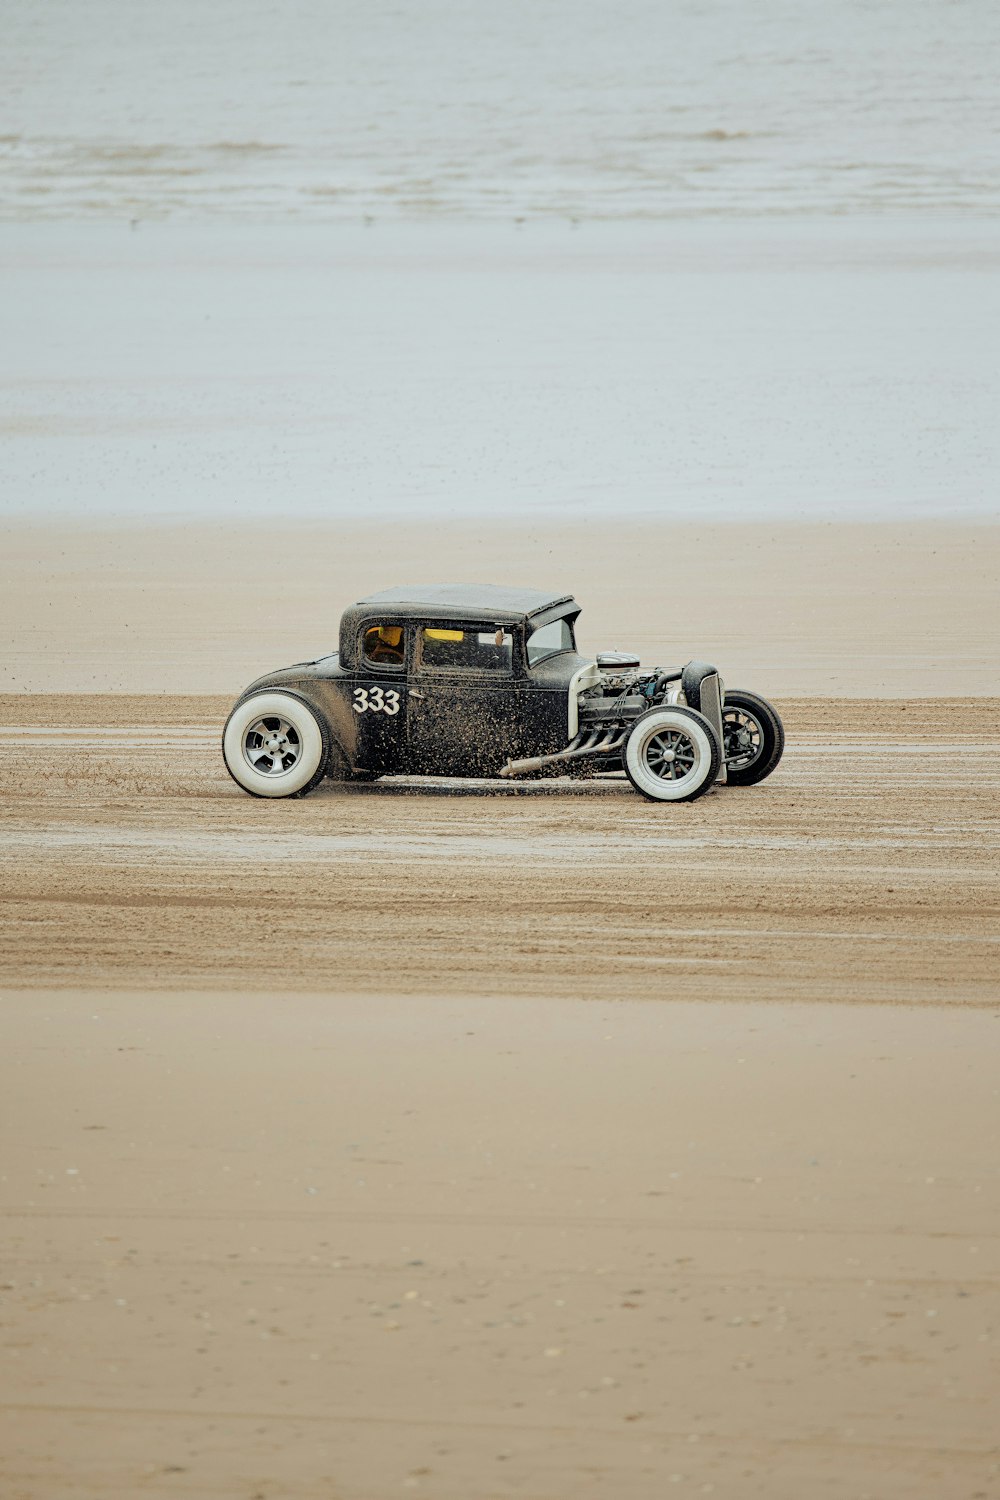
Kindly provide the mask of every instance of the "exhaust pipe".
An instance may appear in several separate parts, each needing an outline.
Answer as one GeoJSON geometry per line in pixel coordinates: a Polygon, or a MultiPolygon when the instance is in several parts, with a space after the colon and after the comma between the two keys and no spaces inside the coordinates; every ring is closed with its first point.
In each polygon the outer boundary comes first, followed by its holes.
{"type": "Polygon", "coordinates": [[[580,734],[562,751],[547,755],[508,762],[499,772],[500,778],[510,778],[530,774],[552,765],[587,756],[611,753],[621,748],[626,733],[616,727],[605,731],[592,731],[588,735],[580,734]]]}

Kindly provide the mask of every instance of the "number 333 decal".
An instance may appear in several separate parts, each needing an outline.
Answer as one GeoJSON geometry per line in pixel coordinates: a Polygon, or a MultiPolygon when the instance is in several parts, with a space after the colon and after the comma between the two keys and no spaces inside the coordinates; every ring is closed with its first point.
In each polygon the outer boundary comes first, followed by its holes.
{"type": "Polygon", "coordinates": [[[379,685],[368,689],[358,688],[353,690],[355,700],[353,704],[354,711],[359,714],[367,712],[383,712],[391,716],[399,713],[400,703],[400,693],[395,690],[383,690],[379,685]]]}

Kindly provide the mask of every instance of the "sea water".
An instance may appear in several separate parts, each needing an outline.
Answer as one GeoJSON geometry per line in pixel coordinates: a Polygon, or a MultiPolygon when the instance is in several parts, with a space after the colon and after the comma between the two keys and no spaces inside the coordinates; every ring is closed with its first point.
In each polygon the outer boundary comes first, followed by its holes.
{"type": "Polygon", "coordinates": [[[23,516],[294,516],[807,517],[996,516],[1000,510],[1000,87],[1000,7],[987,0],[753,0],[504,0],[395,0],[385,3],[146,0],[5,0],[0,66],[0,514],[23,516]]]}
{"type": "Polygon", "coordinates": [[[515,217],[642,218],[684,215],[998,212],[1000,204],[1000,6],[990,0],[363,0],[6,0],[0,54],[0,213],[7,217],[76,216],[515,217]]]}

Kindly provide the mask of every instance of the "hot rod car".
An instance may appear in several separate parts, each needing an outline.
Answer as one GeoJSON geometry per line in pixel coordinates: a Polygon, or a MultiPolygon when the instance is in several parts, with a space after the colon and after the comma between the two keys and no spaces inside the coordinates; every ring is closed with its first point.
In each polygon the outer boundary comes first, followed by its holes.
{"type": "Polygon", "coordinates": [[[337,653],[269,673],[244,690],[224,725],[223,754],[229,773],[244,790],[259,797],[303,796],[324,779],[367,782],[392,773],[468,777],[581,776],[624,771],[636,789],[654,801],[691,801],[718,783],[747,786],[771,774],[783,753],[784,733],[778,714],[766,701],[748,692],[725,689],[716,667],[695,660],[674,669],[642,669],[638,657],[618,652],[588,658],[578,653],[573,629],[581,608],[572,597],[522,588],[462,585],[426,585],[392,589],[361,600],[343,612],[337,653]]]}

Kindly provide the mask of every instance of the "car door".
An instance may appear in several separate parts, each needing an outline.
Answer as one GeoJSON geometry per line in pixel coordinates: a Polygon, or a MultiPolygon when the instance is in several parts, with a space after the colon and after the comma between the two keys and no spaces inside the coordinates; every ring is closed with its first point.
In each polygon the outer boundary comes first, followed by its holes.
{"type": "Polygon", "coordinates": [[[520,753],[522,736],[520,707],[524,681],[515,677],[515,638],[511,627],[485,621],[458,622],[444,620],[425,622],[416,627],[406,706],[407,767],[418,774],[459,775],[492,775],[513,755],[520,753]]]}
{"type": "Polygon", "coordinates": [[[400,769],[405,755],[407,666],[408,646],[406,625],[401,620],[388,617],[366,621],[361,631],[357,657],[358,666],[352,680],[351,704],[356,723],[357,748],[355,764],[375,772],[390,772],[400,769]]]}

